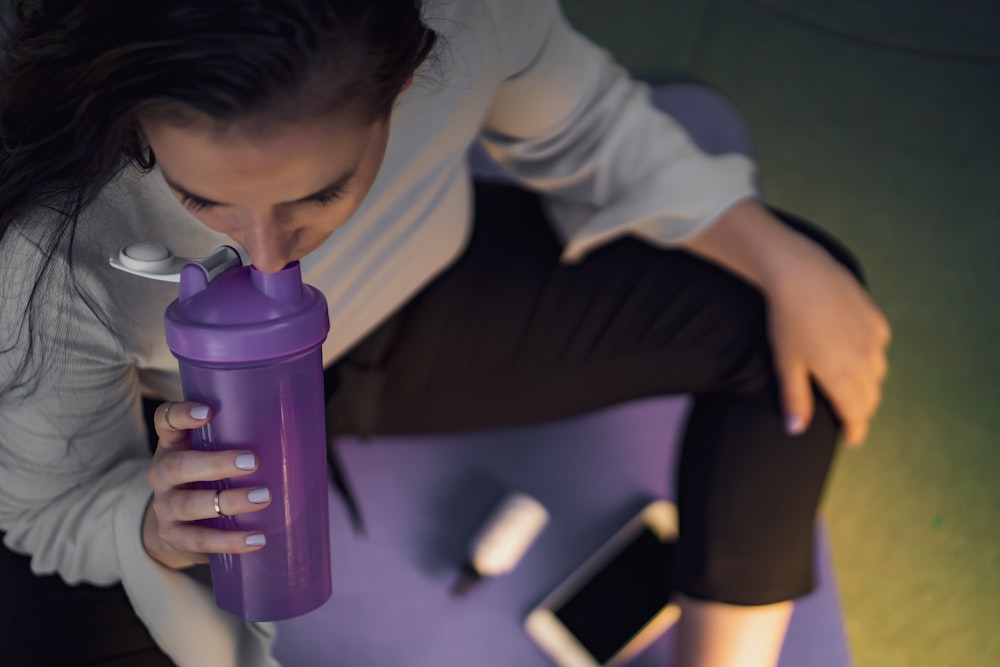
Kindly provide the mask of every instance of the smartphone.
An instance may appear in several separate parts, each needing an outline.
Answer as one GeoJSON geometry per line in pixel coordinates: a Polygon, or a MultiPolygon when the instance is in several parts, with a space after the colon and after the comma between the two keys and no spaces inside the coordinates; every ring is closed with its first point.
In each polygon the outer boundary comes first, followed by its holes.
{"type": "Polygon", "coordinates": [[[656,500],[647,505],[529,613],[525,620],[526,632],[560,667],[607,667],[623,664],[643,651],[675,623],[680,613],[678,606],[671,603],[673,561],[678,527],[676,507],[666,500],[656,500]]]}

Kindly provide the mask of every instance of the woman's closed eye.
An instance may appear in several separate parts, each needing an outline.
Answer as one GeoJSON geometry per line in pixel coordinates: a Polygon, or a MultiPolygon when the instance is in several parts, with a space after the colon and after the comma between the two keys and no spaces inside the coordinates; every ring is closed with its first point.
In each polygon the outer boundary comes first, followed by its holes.
{"type": "MultiPolygon", "coordinates": [[[[289,205],[312,204],[318,206],[325,206],[329,205],[343,196],[345,190],[345,186],[338,186],[316,194],[304,199],[284,205],[289,205]]],[[[216,208],[223,205],[216,202],[208,201],[187,193],[181,193],[181,201],[184,206],[193,211],[204,211],[212,208],[216,208]]]]}
{"type": "Polygon", "coordinates": [[[203,211],[218,206],[216,203],[207,201],[188,195],[182,195],[182,204],[186,207],[193,211],[203,211]]]}
{"type": "Polygon", "coordinates": [[[305,201],[320,206],[326,206],[339,199],[344,195],[344,188],[336,188],[318,195],[316,195],[305,201]]]}

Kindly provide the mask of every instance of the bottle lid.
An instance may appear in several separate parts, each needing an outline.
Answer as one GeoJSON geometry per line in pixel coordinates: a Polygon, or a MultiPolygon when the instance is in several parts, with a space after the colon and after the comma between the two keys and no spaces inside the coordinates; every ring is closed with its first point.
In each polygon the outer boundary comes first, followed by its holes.
{"type": "Polygon", "coordinates": [[[471,563],[468,562],[463,565],[459,575],[451,589],[451,594],[456,597],[460,597],[466,594],[477,584],[481,581],[482,576],[471,563]]]}
{"type": "Polygon", "coordinates": [[[167,343],[175,356],[194,361],[232,363],[244,363],[272,359],[296,353],[322,343],[328,334],[329,324],[326,300],[319,290],[302,283],[299,262],[293,262],[280,271],[272,274],[262,272],[251,266],[235,266],[210,279],[202,266],[194,263],[184,266],[180,274],[180,297],[168,306],[165,317],[167,343]]]}

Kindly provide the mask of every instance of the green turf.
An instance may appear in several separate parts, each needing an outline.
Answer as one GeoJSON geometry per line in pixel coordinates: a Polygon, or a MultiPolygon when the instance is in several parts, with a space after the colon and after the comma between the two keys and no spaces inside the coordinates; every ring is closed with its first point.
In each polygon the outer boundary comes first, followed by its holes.
{"type": "MultiPolygon", "coordinates": [[[[640,76],[656,80],[687,72],[724,90],[745,110],[755,133],[768,200],[820,223],[848,243],[865,264],[872,289],[893,324],[895,336],[884,403],[865,449],[841,453],[826,504],[851,647],[859,667],[938,665],[1000,666],[1000,297],[1000,61],[933,56],[844,37],[774,13],[752,0],[564,0],[565,11],[579,28],[612,51],[640,76]]],[[[940,11],[942,30],[971,23],[950,13],[978,2],[931,3],[924,1],[920,11],[940,11]]],[[[851,16],[837,17],[827,1],[828,22],[849,27],[851,16]]],[[[843,12],[855,11],[862,3],[839,3],[843,12]]],[[[951,34],[946,43],[960,44],[963,36],[951,34]]],[[[919,34],[906,43],[920,46],[919,34]]]]}

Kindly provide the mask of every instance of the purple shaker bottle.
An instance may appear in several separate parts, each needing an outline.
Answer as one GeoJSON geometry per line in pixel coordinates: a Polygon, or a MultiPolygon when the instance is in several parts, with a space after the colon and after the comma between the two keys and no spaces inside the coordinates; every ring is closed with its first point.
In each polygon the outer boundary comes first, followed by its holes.
{"type": "Polygon", "coordinates": [[[212,528],[263,531],[267,546],[252,554],[211,554],[210,565],[217,606],[249,621],[273,621],[301,615],[322,605],[331,594],[323,373],[321,347],[329,329],[326,300],[318,290],[302,283],[298,262],[270,275],[247,266],[230,266],[213,277],[200,263],[188,263],[180,271],[180,295],[164,313],[168,346],[178,360],[185,399],[209,405],[213,414],[209,424],[191,433],[194,448],[204,450],[250,450],[258,457],[258,470],[250,476],[201,484],[202,489],[268,487],[273,501],[268,508],[255,513],[205,520],[212,528]]]}

